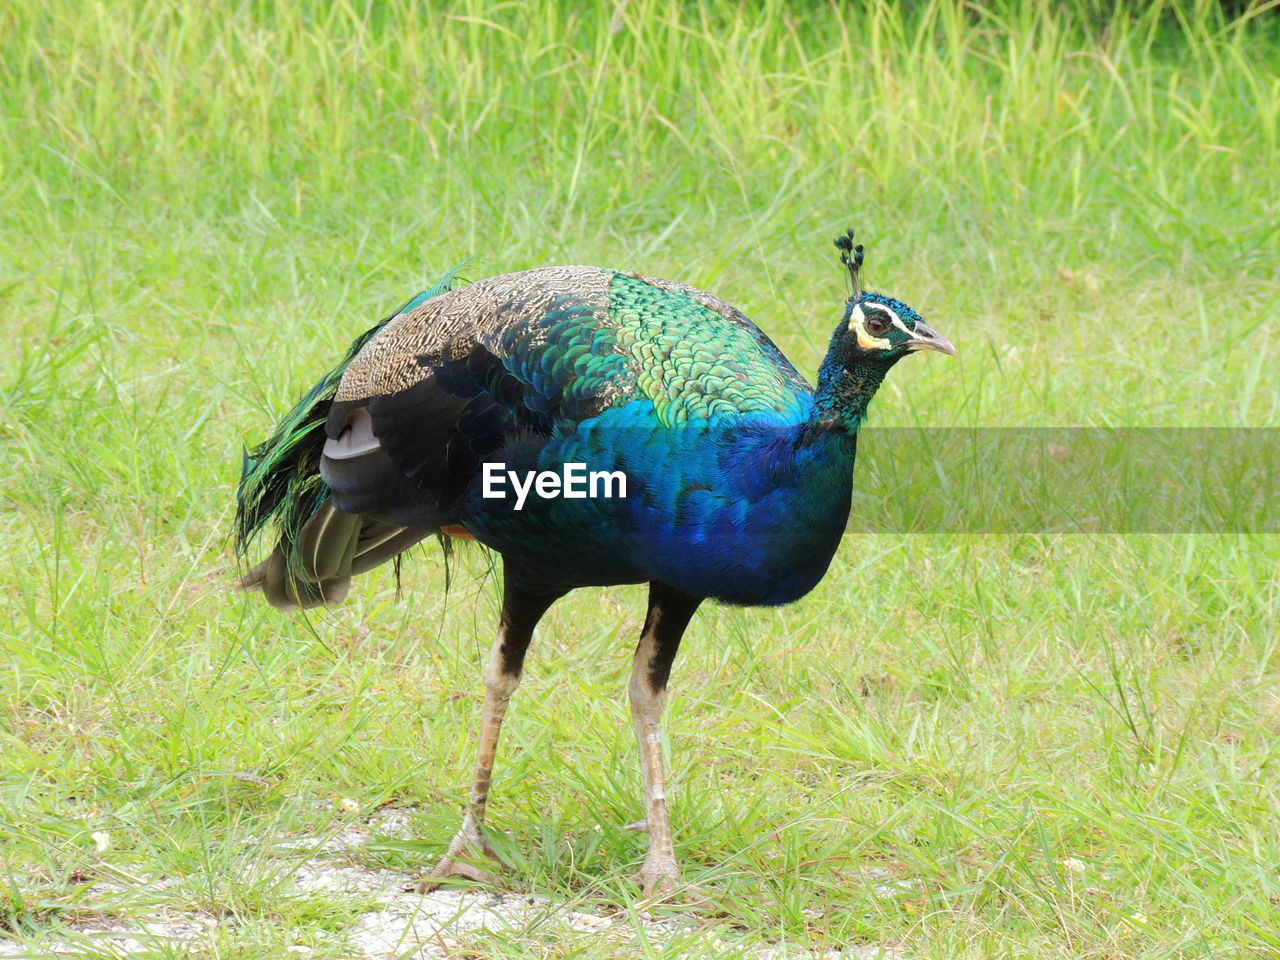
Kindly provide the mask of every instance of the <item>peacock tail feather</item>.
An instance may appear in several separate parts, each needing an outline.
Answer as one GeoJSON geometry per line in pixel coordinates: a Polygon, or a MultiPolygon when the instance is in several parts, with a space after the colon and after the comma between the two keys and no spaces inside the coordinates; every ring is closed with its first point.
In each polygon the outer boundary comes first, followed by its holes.
{"type": "Polygon", "coordinates": [[[244,455],[234,525],[235,550],[242,557],[259,534],[274,522],[278,529],[281,544],[289,546],[289,567],[298,567],[299,534],[304,526],[329,498],[329,490],[318,471],[325,440],[325,427],[331,406],[346,369],[367,343],[395,318],[452,289],[461,263],[448,270],[435,284],[355,339],[339,364],[329,371],[286,415],[269,438],[244,455]]]}

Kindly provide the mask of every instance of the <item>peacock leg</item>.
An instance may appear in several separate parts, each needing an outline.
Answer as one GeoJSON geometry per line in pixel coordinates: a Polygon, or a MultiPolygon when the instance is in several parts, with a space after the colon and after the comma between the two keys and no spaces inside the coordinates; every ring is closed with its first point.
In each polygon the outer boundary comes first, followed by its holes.
{"type": "Polygon", "coordinates": [[[532,593],[515,586],[508,569],[504,574],[504,595],[499,630],[487,661],[479,750],[470,799],[461,826],[441,860],[413,888],[421,894],[435,890],[447,877],[458,877],[481,882],[492,882],[493,876],[473,863],[480,858],[499,860],[485,838],[484,821],[495,756],[503,719],[511,698],[520,682],[524,658],[536,624],[550,606],[561,594],[532,593]]]}
{"type": "Polygon", "coordinates": [[[655,580],[650,586],[648,615],[634,657],[629,688],[633,727],[637,736],[646,795],[646,817],[643,823],[649,835],[649,850],[644,864],[637,877],[645,897],[664,896],[671,893],[679,882],[679,870],[677,866],[666,798],[666,778],[661,739],[661,720],[670,670],[684,632],[700,601],[655,580]]]}

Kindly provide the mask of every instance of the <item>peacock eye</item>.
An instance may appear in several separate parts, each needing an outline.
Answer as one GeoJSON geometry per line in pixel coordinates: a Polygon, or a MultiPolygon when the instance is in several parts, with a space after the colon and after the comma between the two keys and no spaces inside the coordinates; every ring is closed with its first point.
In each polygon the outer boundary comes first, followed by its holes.
{"type": "Polygon", "coordinates": [[[867,332],[873,336],[880,337],[888,331],[890,324],[886,319],[879,315],[873,314],[866,319],[865,326],[867,332]]]}

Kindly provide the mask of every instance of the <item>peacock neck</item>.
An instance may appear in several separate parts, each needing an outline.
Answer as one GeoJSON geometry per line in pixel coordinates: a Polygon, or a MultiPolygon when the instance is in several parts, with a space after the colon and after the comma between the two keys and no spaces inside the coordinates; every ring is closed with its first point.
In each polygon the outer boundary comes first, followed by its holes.
{"type": "Polygon", "coordinates": [[[836,430],[853,435],[866,417],[868,405],[885,377],[888,368],[882,364],[856,360],[848,364],[834,352],[829,354],[820,369],[811,422],[812,427],[822,430],[836,430]]]}

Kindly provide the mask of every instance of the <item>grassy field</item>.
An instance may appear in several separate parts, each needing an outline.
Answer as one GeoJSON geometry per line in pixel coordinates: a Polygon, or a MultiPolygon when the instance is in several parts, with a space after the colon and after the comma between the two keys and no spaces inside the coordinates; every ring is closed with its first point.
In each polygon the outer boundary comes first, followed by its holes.
{"type": "MultiPolygon", "coordinates": [[[[1264,3],[1229,21],[1215,5],[907,4],[681,3],[653,0],[578,5],[354,3],[14,2],[0,9],[0,809],[0,932],[34,956],[96,919],[190,918],[209,932],[185,948],[154,943],[154,955],[351,957],[346,934],[372,896],[292,891],[280,839],[331,836],[383,805],[409,815],[418,844],[372,836],[346,856],[407,872],[437,857],[455,826],[471,763],[482,663],[496,618],[497,588],[484,555],[463,552],[449,595],[434,548],[406,558],[402,597],[388,569],[362,579],[347,604],[302,619],[228,590],[236,566],[227,541],[241,456],[356,335],[466,256],[472,278],[547,263],[601,263],[691,281],[736,301],[812,376],[845,294],[829,238],[851,222],[867,242],[870,285],[904,297],[959,346],[960,361],[914,360],[895,370],[873,409],[876,425],[1264,426],[1280,417],[1280,15],[1264,3]]],[[[564,943],[536,924],[458,937],[455,957],[748,956],[779,942],[789,954],[882,946],[912,957],[1250,957],[1280,955],[1280,536],[850,535],[823,584],[801,603],[775,611],[704,607],[676,666],[669,720],[678,854],[712,902],[662,908],[686,927],[664,947],[635,914],[640,785],[623,690],[644,601],[640,587],[578,593],[545,620],[504,735],[491,814],[519,868],[507,887],[586,910],[617,907],[630,936],[564,943]]]]}

